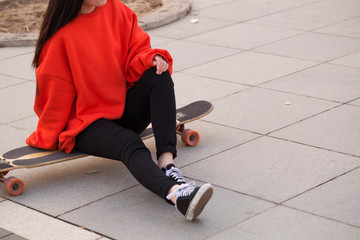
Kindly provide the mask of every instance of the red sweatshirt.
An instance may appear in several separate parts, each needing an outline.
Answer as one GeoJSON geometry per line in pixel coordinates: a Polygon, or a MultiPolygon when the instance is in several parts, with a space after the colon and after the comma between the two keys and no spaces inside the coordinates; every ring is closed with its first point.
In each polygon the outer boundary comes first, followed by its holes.
{"type": "Polygon", "coordinates": [[[70,153],[75,145],[75,137],[94,121],[101,118],[110,119],[119,119],[123,113],[126,94],[127,89],[141,77],[142,73],[153,66],[152,60],[157,53],[161,55],[170,63],[169,71],[172,72],[172,59],[169,53],[165,50],[150,48],[150,38],[137,24],[137,17],[132,11],[118,0],[108,0],[105,6],[94,9],[92,13],[85,15],[80,15],[74,20],[63,27],[50,38],[45,44],[40,55],[39,66],[36,70],[37,85],[34,110],[39,118],[37,128],[25,142],[30,146],[47,149],[58,149],[70,153]]]}

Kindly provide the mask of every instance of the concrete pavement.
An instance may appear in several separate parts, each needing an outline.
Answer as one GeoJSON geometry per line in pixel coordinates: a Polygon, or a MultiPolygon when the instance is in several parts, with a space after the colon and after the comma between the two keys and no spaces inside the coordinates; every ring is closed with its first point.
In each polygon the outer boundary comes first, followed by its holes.
{"type": "MultiPolygon", "coordinates": [[[[198,99],[210,100],[216,107],[209,116],[188,125],[199,132],[202,137],[198,146],[190,148],[179,142],[176,163],[187,179],[198,183],[211,182],[215,187],[214,196],[197,221],[189,223],[172,207],[139,185],[120,162],[90,156],[75,161],[34,169],[17,170],[10,173],[24,180],[25,190],[21,196],[11,197],[0,188],[0,239],[177,239],[245,239],[252,240],[273,239],[360,240],[360,6],[359,0],[193,0],[191,15],[169,25],[149,31],[153,47],[168,49],[175,59],[173,76],[176,90],[178,107],[198,99]]],[[[24,145],[24,140],[35,128],[37,119],[32,110],[35,88],[34,71],[30,68],[34,47],[0,49],[0,153],[24,145]]],[[[153,138],[145,141],[150,150],[155,153],[153,138]]]]}

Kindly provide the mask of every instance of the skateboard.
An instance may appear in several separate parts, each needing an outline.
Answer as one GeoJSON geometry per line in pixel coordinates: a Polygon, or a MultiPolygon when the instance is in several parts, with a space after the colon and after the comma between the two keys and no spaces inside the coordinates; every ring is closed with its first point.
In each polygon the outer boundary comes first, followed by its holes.
{"type": "MultiPolygon", "coordinates": [[[[85,157],[88,155],[77,151],[74,151],[68,154],[64,152],[56,150],[48,150],[40,149],[28,146],[17,148],[9,151],[0,156],[0,181],[3,185],[6,191],[11,195],[16,196],[21,194],[24,189],[24,185],[23,181],[15,177],[5,177],[11,170],[23,168],[33,168],[48,165],[85,157]]],[[[204,101],[197,101],[176,110],[176,115],[177,123],[176,130],[177,134],[181,136],[181,140],[188,146],[194,146],[199,142],[200,138],[199,133],[193,130],[185,128],[185,124],[198,119],[208,114],[213,110],[213,106],[210,102],[204,101]]],[[[154,136],[152,128],[148,128],[139,135],[143,140],[150,138],[154,136]]]]}

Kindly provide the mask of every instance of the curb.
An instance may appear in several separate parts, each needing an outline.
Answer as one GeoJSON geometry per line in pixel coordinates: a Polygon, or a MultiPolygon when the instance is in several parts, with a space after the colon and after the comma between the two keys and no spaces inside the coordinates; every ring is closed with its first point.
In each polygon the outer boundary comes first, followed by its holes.
{"type": "Polygon", "coordinates": [[[139,19],[138,21],[141,28],[146,31],[152,29],[165,25],[178,20],[185,16],[190,12],[191,8],[191,4],[189,0],[163,0],[164,6],[156,11],[139,19]]]}
{"type": "MultiPolygon", "coordinates": [[[[163,7],[152,13],[138,19],[138,23],[141,28],[145,31],[153,29],[170,23],[178,20],[185,16],[190,12],[191,8],[191,4],[189,0],[163,0],[163,7]]],[[[14,34],[4,33],[0,33],[0,48],[7,47],[22,47],[35,46],[38,38],[38,33],[14,34]]]]}

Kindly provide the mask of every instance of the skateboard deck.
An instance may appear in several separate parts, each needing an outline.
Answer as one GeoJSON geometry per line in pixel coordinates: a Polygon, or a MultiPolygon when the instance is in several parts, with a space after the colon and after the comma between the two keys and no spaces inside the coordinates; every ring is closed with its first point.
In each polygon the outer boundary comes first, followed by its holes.
{"type": "MultiPolygon", "coordinates": [[[[11,195],[16,196],[21,194],[24,189],[24,183],[19,179],[15,177],[4,177],[12,170],[22,168],[33,168],[57,163],[85,157],[87,154],[75,151],[68,154],[64,152],[56,150],[47,150],[35,148],[28,146],[17,148],[9,151],[0,156],[0,182],[3,183],[5,190],[11,195]]],[[[176,110],[177,123],[176,132],[180,135],[183,142],[189,146],[194,146],[199,142],[200,136],[196,131],[185,128],[185,124],[198,119],[208,114],[213,110],[213,106],[210,102],[204,101],[196,101],[176,110]]],[[[147,128],[144,132],[139,135],[143,140],[150,138],[154,135],[152,128],[147,128]]]]}

